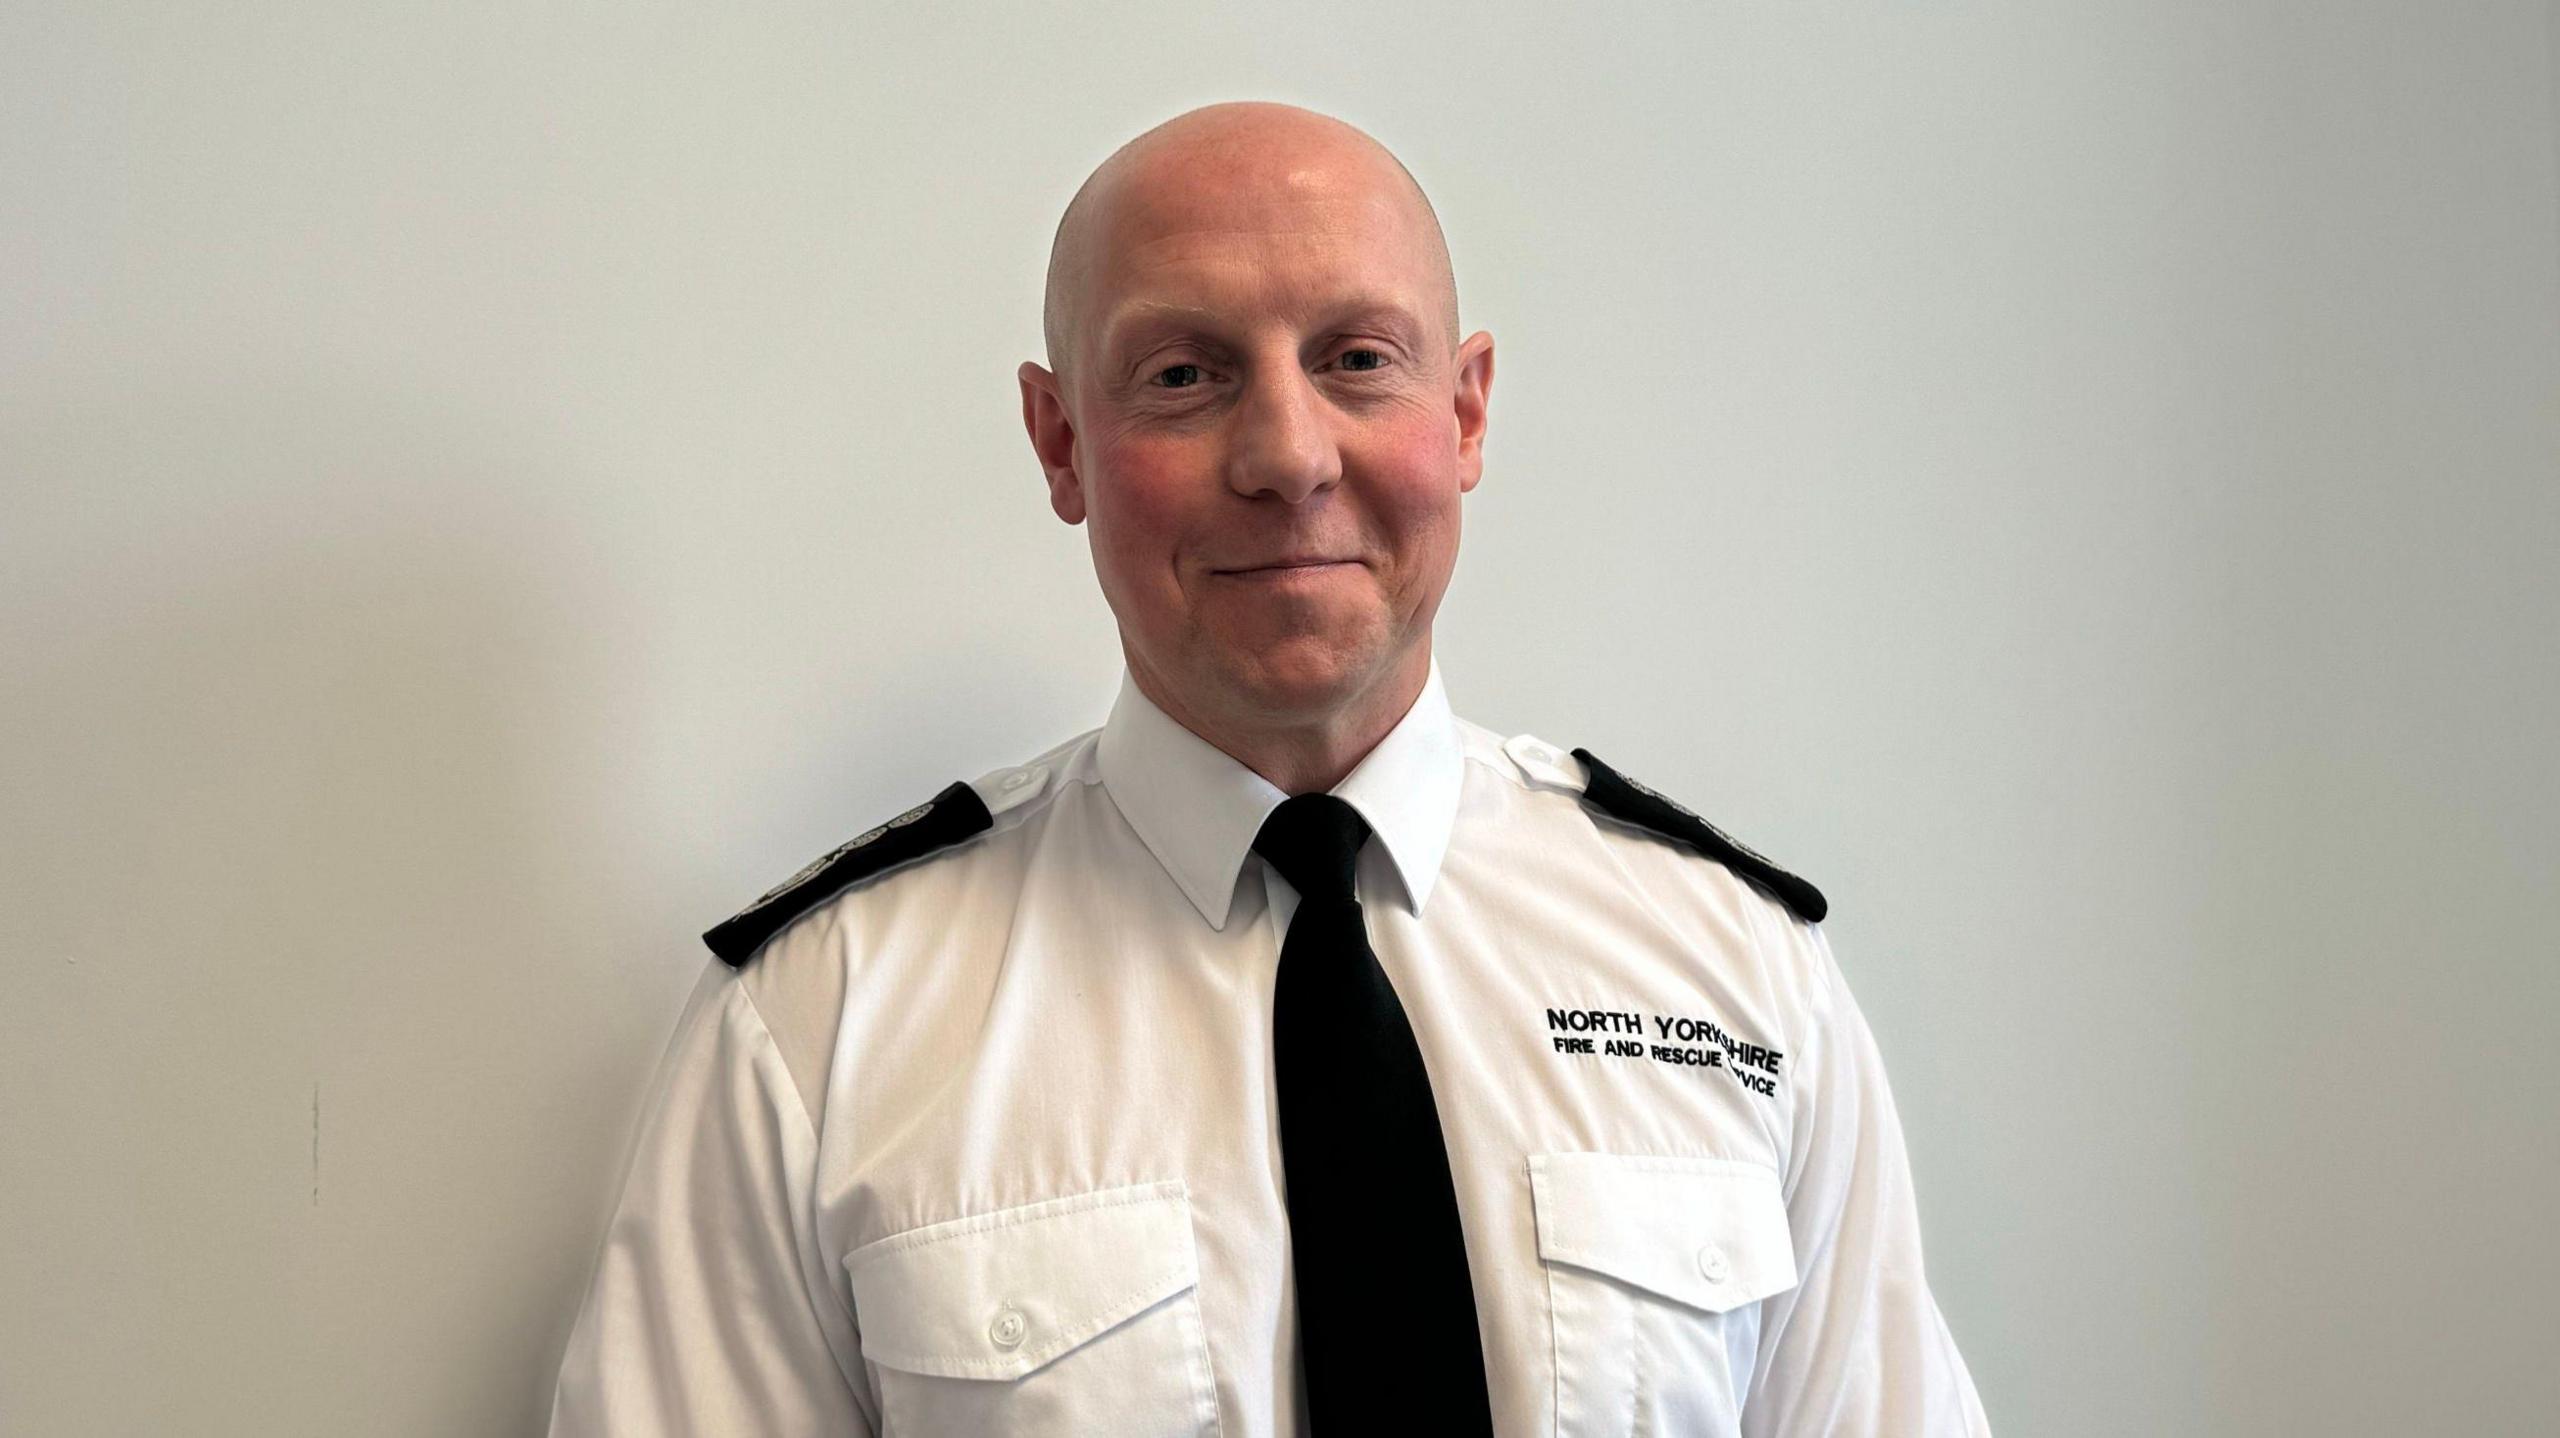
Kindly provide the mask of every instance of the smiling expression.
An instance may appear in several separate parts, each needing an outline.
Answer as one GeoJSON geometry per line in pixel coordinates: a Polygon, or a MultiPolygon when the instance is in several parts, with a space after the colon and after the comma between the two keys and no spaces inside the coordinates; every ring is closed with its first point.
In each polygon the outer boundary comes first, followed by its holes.
{"type": "Polygon", "coordinates": [[[1457,345],[1436,224],[1391,159],[1322,127],[1290,123],[1210,147],[1166,147],[1100,176],[1090,257],[1063,266],[1074,286],[1060,375],[1024,366],[1024,408],[1059,517],[1086,525],[1098,577],[1140,686],[1178,717],[1264,728],[1312,723],[1389,694],[1409,702],[1428,664],[1430,626],[1456,565],[1461,499],[1478,481],[1492,339],[1482,334],[1457,345]]]}

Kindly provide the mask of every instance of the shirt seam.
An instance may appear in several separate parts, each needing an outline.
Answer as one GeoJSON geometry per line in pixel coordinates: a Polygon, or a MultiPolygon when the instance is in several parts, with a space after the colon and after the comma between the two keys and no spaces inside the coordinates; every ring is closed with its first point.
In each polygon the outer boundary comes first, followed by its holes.
{"type": "MultiPolygon", "coordinates": [[[[783,1072],[785,1083],[781,1086],[789,1091],[791,1109],[799,1118],[809,1141],[812,1163],[814,1167],[820,1142],[820,1135],[767,1021],[751,990],[741,979],[733,978],[734,993],[752,1020],[756,1038],[762,1049],[783,1072]]],[[[821,1231],[820,1216],[815,1207],[816,1196],[814,1183],[808,1195],[788,1195],[795,1208],[804,1202],[810,1206],[806,1215],[813,1233],[821,1231]]],[[[854,1331],[859,1332],[858,1321],[848,1301],[830,1283],[826,1288],[827,1295],[854,1331]]],[[[843,1371],[842,1355],[835,1355],[839,1372],[843,1371]]],[[[845,1374],[849,1382],[855,1382],[854,1375],[845,1374]]]]}

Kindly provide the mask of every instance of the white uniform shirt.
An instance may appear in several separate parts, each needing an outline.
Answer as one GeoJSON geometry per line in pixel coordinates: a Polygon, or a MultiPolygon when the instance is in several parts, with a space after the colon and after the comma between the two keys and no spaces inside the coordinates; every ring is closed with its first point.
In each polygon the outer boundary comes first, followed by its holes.
{"type": "MultiPolygon", "coordinates": [[[[995,821],[977,837],[856,884],[797,917],[741,971],[711,962],[679,1020],[558,1382],[552,1434],[1220,1435],[1259,1438],[1305,1431],[1270,1035],[1276,964],[1296,896],[1249,846],[1282,792],[1170,719],[1126,681],[1105,727],[973,784],[995,821]]],[[[1434,1085],[1464,1230],[1499,1434],[1944,1435],[1988,1433],[1971,1381],[1927,1287],[1903,1141],[1878,1053],[1820,931],[1717,863],[1584,805],[1581,762],[1527,736],[1507,740],[1451,715],[1436,666],[1414,708],[1336,789],[1373,827],[1357,878],[1372,944],[1406,1009],[1434,1085]]]]}

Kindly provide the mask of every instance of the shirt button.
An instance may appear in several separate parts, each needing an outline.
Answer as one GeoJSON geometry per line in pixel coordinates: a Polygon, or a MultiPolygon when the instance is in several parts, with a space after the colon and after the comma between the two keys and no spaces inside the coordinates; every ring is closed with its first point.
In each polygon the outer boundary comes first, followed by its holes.
{"type": "Polygon", "coordinates": [[[988,1329],[988,1337],[998,1348],[1011,1349],[1019,1346],[1027,1334],[1027,1322],[1019,1311],[1009,1306],[1000,1310],[988,1329]]]}
{"type": "Polygon", "coordinates": [[[1006,791],[1018,790],[1033,781],[1035,773],[1027,768],[1009,773],[1001,782],[1000,787],[1006,791]]]}
{"type": "Polygon", "coordinates": [[[1701,1274],[1711,1284],[1722,1284],[1731,1276],[1731,1266],[1727,1256],[1720,1247],[1710,1244],[1701,1248],[1698,1255],[1698,1263],[1701,1274]]]}

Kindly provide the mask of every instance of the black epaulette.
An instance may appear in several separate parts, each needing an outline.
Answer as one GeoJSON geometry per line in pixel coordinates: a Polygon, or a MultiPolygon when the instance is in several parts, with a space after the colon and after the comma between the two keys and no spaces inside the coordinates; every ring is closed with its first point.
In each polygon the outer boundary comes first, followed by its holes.
{"type": "Polygon", "coordinates": [[[958,843],[992,827],[993,817],[970,783],[954,782],[929,801],[859,835],[816,860],[736,914],[702,935],[709,948],[732,968],[743,968],[765,941],[805,913],[860,880],[958,843]]]}
{"type": "Polygon", "coordinates": [[[1760,884],[1805,922],[1820,922],[1827,913],[1827,900],[1813,884],[1777,866],[1729,837],[1692,811],[1647,786],[1616,771],[1587,750],[1578,748],[1571,751],[1587,768],[1590,778],[1583,796],[1588,803],[1615,818],[1683,844],[1760,884]]]}

